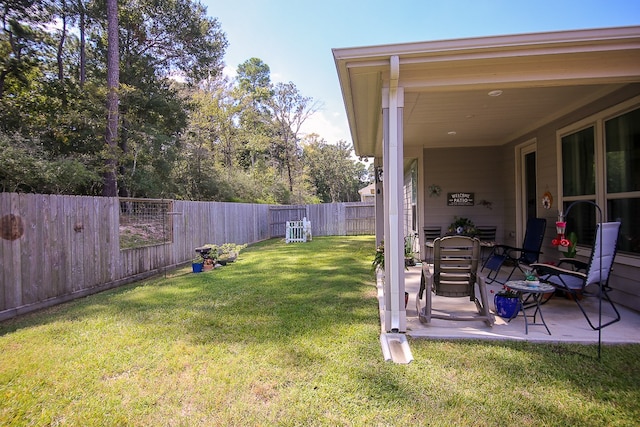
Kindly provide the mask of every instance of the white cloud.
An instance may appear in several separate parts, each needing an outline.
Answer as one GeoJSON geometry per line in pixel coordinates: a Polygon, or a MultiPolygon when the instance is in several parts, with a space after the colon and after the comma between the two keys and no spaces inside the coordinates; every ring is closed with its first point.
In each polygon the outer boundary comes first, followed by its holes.
{"type": "Polygon", "coordinates": [[[307,134],[314,133],[318,134],[322,138],[329,144],[335,144],[340,140],[344,140],[351,144],[352,142],[346,121],[342,115],[335,113],[328,116],[324,111],[318,111],[306,120],[301,129],[302,132],[307,134]]]}

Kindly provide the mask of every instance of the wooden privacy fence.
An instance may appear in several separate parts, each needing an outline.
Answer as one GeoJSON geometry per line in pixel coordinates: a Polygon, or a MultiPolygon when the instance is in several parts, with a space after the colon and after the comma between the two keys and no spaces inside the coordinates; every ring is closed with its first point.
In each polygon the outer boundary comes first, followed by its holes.
{"type": "Polygon", "coordinates": [[[269,211],[269,228],[271,232],[271,237],[285,237],[286,221],[299,221],[306,217],[311,222],[312,234],[316,236],[349,235],[360,235],[375,234],[375,205],[371,203],[353,202],[349,203],[340,203],[288,206],[270,206],[269,211]]]}
{"type": "Polygon", "coordinates": [[[162,218],[161,241],[151,245],[126,249],[121,248],[121,217],[140,210],[135,201],[101,197],[0,193],[0,320],[135,281],[187,263],[195,256],[194,248],[210,243],[253,243],[273,237],[283,237],[285,221],[302,219],[305,215],[311,222],[313,235],[374,234],[373,205],[351,204],[339,204],[287,207],[252,204],[156,200],[142,205],[154,205],[150,213],[162,218]],[[272,233],[277,230],[282,220],[282,234],[272,233]],[[302,212],[306,213],[298,218],[290,218],[302,212]]]}

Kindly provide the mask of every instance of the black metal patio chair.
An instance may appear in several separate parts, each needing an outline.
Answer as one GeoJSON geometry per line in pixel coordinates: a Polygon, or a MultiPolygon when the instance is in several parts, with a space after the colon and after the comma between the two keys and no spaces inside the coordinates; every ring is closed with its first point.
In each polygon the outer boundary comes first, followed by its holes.
{"type": "Polygon", "coordinates": [[[527,223],[524,240],[522,247],[515,247],[499,244],[494,246],[491,252],[482,266],[482,271],[489,270],[486,279],[487,283],[497,282],[503,284],[510,280],[514,272],[518,269],[524,274],[523,266],[529,266],[538,261],[544,237],[546,226],[546,219],[542,218],[530,218],[527,223]],[[503,266],[512,268],[504,281],[497,278],[503,266]]]}

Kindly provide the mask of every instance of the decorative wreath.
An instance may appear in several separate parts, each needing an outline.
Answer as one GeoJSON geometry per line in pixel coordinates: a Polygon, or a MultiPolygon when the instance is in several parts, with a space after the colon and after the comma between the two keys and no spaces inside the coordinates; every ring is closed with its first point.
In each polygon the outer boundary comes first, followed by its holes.
{"type": "Polygon", "coordinates": [[[548,191],[544,193],[542,200],[542,204],[543,208],[548,209],[549,209],[552,207],[553,203],[553,198],[550,192],[549,193],[548,191]]]}

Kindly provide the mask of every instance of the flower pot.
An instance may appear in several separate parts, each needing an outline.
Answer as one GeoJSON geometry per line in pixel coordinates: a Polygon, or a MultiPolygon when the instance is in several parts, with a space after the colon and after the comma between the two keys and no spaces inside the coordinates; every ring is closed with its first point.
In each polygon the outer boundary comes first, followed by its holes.
{"type": "Polygon", "coordinates": [[[501,295],[494,295],[494,302],[496,314],[501,317],[510,320],[514,318],[517,314],[520,308],[519,303],[519,299],[515,297],[508,297],[501,295]]]}
{"type": "Polygon", "coordinates": [[[202,272],[203,268],[203,263],[192,263],[192,269],[193,273],[198,273],[202,272]]]}

